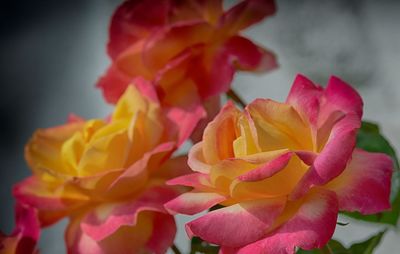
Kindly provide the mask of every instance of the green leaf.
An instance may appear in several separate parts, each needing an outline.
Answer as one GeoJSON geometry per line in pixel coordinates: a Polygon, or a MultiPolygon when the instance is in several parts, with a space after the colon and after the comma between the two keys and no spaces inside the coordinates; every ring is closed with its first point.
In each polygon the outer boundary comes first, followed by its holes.
{"type": "Polygon", "coordinates": [[[328,244],[328,245],[321,249],[308,250],[310,251],[299,249],[297,252],[297,254],[332,254],[330,253],[339,254],[350,254],[349,250],[346,249],[339,241],[332,239],[331,239],[328,244]]]}
{"type": "Polygon", "coordinates": [[[388,141],[381,135],[379,127],[377,124],[370,122],[363,121],[360,129],[357,135],[357,147],[365,150],[371,152],[379,152],[384,153],[388,155],[393,159],[395,171],[394,171],[392,179],[391,192],[391,197],[392,211],[384,212],[372,215],[363,215],[357,212],[347,213],[342,213],[353,218],[360,220],[371,222],[383,223],[392,225],[396,226],[399,219],[400,211],[400,179],[399,162],[396,156],[395,151],[388,141]]]}
{"type": "Polygon", "coordinates": [[[382,238],[386,231],[387,230],[380,232],[376,235],[371,237],[365,241],[360,243],[353,244],[350,248],[350,253],[353,254],[372,254],[375,249],[379,244],[382,238]]]}
{"type": "Polygon", "coordinates": [[[190,254],[218,254],[219,250],[219,247],[214,245],[212,245],[202,240],[201,238],[197,237],[193,237],[191,241],[191,249],[190,254]]]}
{"type": "Polygon", "coordinates": [[[372,254],[376,247],[377,247],[386,231],[386,230],[375,235],[364,241],[354,244],[349,248],[344,247],[339,241],[333,239],[329,241],[329,243],[324,247],[320,249],[316,249],[308,251],[299,249],[296,254],[372,254]]]}

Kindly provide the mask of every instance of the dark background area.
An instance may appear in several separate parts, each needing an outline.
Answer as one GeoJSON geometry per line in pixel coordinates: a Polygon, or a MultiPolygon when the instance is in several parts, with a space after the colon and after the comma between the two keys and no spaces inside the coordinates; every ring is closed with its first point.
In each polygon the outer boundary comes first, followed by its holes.
{"type": "MultiPolygon", "coordinates": [[[[120,0],[54,1],[25,1],[3,1],[0,5],[0,167],[0,230],[9,234],[13,227],[13,200],[11,194],[12,185],[30,174],[23,157],[24,145],[36,128],[62,124],[71,111],[87,118],[104,117],[112,108],[103,102],[100,91],[94,88],[96,81],[108,64],[105,48],[109,18],[120,0]]],[[[332,73],[339,76],[358,88],[366,103],[365,114],[368,119],[380,122],[385,133],[396,147],[400,147],[400,1],[374,1],[370,0],[348,1],[309,0],[303,1],[278,0],[278,14],[245,33],[276,53],[281,66],[279,70],[260,76],[250,74],[238,75],[233,85],[248,102],[259,96],[281,100],[285,98],[295,74],[301,72],[323,85],[332,73]]],[[[44,231],[41,246],[42,253],[62,253],[64,249],[62,242],[63,223],[48,232],[44,231]]],[[[338,237],[348,242],[376,231],[373,227],[355,226],[357,231],[340,231],[338,237]]],[[[381,248],[377,253],[394,253],[399,235],[393,233],[386,235],[385,249],[381,248]]],[[[178,232],[178,245],[187,246],[184,232],[178,232]]],[[[188,218],[180,218],[179,223],[183,223],[188,218]]]]}

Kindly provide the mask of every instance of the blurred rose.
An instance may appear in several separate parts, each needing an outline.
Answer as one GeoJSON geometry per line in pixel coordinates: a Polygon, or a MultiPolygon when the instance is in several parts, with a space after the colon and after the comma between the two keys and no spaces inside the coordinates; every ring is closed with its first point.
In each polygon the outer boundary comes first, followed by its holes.
{"type": "Polygon", "coordinates": [[[168,105],[182,105],[186,107],[190,104],[203,101],[225,92],[229,89],[235,71],[240,70],[257,72],[269,70],[276,67],[275,57],[271,52],[260,47],[241,35],[241,31],[275,13],[275,5],[273,0],[244,0],[224,13],[221,0],[189,1],[163,0],[155,0],[135,1],[125,1],[114,14],[111,22],[108,52],[112,60],[112,64],[97,85],[103,92],[104,96],[108,102],[115,103],[121,95],[133,77],[141,76],[154,81],[162,101],[168,105]]]}
{"type": "Polygon", "coordinates": [[[15,212],[16,216],[16,228],[10,236],[5,236],[0,233],[0,254],[30,254],[39,253],[36,249],[36,244],[39,237],[40,231],[39,223],[37,220],[37,216],[36,211],[34,208],[18,204],[17,203],[15,212]]]}
{"type": "Polygon", "coordinates": [[[108,253],[112,250],[118,253],[130,253],[145,252],[164,253],[171,244],[175,235],[175,225],[173,217],[166,214],[162,204],[176,196],[176,190],[164,185],[166,179],[183,174],[179,170],[185,169],[185,157],[169,158],[172,153],[188,136],[196,124],[202,111],[188,115],[175,108],[161,108],[153,86],[142,79],[136,79],[135,86],[130,85],[118,102],[112,115],[108,120],[96,119],[85,121],[74,116],[66,125],[36,131],[26,147],[26,159],[33,172],[33,176],[16,185],[13,193],[19,201],[37,208],[40,221],[43,227],[49,225],[66,216],[71,219],[66,235],[66,239],[69,253],[108,253]]]}
{"type": "Polygon", "coordinates": [[[295,246],[308,250],[324,246],[333,235],[336,224],[338,211],[357,211],[363,214],[373,214],[390,208],[389,198],[392,169],[392,161],[387,155],[355,149],[356,133],[360,126],[363,102],[359,94],[348,85],[336,77],[330,79],[326,89],[317,86],[300,74],[296,79],[285,104],[266,99],[258,99],[248,105],[242,113],[229,102],[205,130],[202,141],[191,148],[188,164],[197,173],[172,179],[169,183],[190,186],[194,188],[191,192],[186,193],[167,203],[166,207],[171,211],[186,214],[195,214],[218,204],[225,206],[209,213],[185,225],[189,236],[197,236],[211,243],[221,245],[221,253],[295,253],[295,246]]]}

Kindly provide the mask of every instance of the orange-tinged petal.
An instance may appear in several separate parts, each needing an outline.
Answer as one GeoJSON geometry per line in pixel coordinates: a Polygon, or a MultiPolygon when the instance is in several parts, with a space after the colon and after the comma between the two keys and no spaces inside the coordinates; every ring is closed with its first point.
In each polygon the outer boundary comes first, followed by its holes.
{"type": "Polygon", "coordinates": [[[258,22],[267,16],[274,14],[276,10],[275,4],[273,0],[244,0],[238,4],[233,7],[224,14],[222,18],[222,25],[232,34],[236,33],[245,28],[253,24],[258,22]]]}
{"type": "Polygon", "coordinates": [[[204,132],[203,137],[203,154],[205,161],[209,164],[214,164],[221,160],[234,157],[232,145],[237,136],[236,130],[237,118],[240,112],[232,103],[228,103],[222,108],[220,112],[215,118],[207,127],[204,132]]]}
{"type": "Polygon", "coordinates": [[[274,174],[270,177],[262,180],[253,182],[241,181],[240,178],[237,179],[230,184],[230,193],[233,198],[244,199],[254,198],[261,197],[266,197],[287,196],[293,190],[308,168],[308,166],[304,165],[301,161],[297,156],[292,156],[287,166],[282,169],[274,174]]]}
{"type": "Polygon", "coordinates": [[[307,150],[312,149],[313,145],[312,144],[311,132],[307,125],[301,118],[295,109],[289,105],[283,103],[279,103],[271,100],[258,99],[250,104],[246,108],[250,114],[256,126],[259,137],[259,143],[263,151],[274,150],[288,148],[296,150],[307,150]]]}

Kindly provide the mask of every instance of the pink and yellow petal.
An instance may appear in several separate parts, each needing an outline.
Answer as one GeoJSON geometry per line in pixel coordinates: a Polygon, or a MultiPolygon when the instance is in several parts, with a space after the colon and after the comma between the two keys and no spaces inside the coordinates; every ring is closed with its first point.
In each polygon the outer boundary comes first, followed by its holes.
{"type": "Polygon", "coordinates": [[[295,190],[291,195],[291,199],[297,199],[306,193],[313,186],[320,186],[325,184],[341,174],[345,168],[350,159],[356,143],[356,133],[361,123],[357,115],[353,114],[348,114],[343,118],[334,126],[327,142],[320,154],[315,159],[313,164],[301,180],[295,190]]]}
{"type": "Polygon", "coordinates": [[[304,175],[308,168],[307,166],[302,163],[300,159],[296,156],[292,156],[286,165],[286,166],[277,171],[272,175],[263,179],[259,179],[258,181],[243,181],[239,178],[229,183],[229,188],[231,197],[241,200],[245,200],[251,198],[255,199],[258,198],[264,198],[268,197],[272,198],[279,197],[285,197],[291,193],[296,187],[299,181],[304,175]]]}
{"type": "MultiPolygon", "coordinates": [[[[307,195],[300,205],[294,205],[299,208],[286,208],[293,211],[288,211],[289,215],[295,211],[293,215],[281,225],[276,229],[272,231],[262,239],[247,245],[239,249],[236,253],[241,254],[259,253],[262,254],[294,254],[296,246],[306,250],[323,247],[331,238],[335,230],[338,212],[338,203],[335,193],[331,191],[320,189],[316,189],[307,195]]],[[[288,215],[283,214],[283,217],[288,215]]]]}
{"type": "Polygon", "coordinates": [[[250,201],[241,203],[213,211],[193,221],[189,222],[186,226],[186,230],[189,236],[198,236],[208,242],[224,246],[237,247],[245,245],[260,239],[273,224],[275,220],[283,210],[285,205],[285,199],[263,199],[265,200],[250,201]]]}
{"type": "Polygon", "coordinates": [[[176,192],[167,187],[153,187],[147,191],[137,199],[133,201],[122,202],[118,203],[109,203],[101,204],[92,211],[88,213],[82,218],[81,227],[85,234],[97,241],[101,241],[111,235],[123,226],[136,226],[138,214],[143,211],[153,211],[165,213],[164,204],[176,196],[176,192]]]}
{"type": "Polygon", "coordinates": [[[216,193],[200,192],[192,191],[183,194],[165,204],[165,207],[170,213],[175,214],[177,213],[191,215],[201,212],[217,204],[226,200],[227,198],[223,195],[216,193]]]}
{"type": "Polygon", "coordinates": [[[257,99],[247,106],[246,109],[250,114],[256,127],[259,139],[260,146],[263,151],[267,151],[287,148],[297,150],[309,150],[313,148],[310,128],[306,124],[295,109],[290,105],[283,103],[276,102],[272,100],[264,99],[257,99]]]}
{"type": "Polygon", "coordinates": [[[292,86],[288,96],[285,102],[293,106],[302,117],[304,121],[316,127],[317,125],[318,118],[320,106],[320,99],[323,93],[322,87],[317,86],[310,80],[304,76],[300,74],[298,74],[295,79],[292,86]]]}
{"type": "Polygon", "coordinates": [[[76,217],[72,218],[68,227],[65,235],[68,253],[75,253],[79,254],[84,253],[103,254],[116,252],[121,253],[137,253],[149,251],[146,245],[151,237],[155,230],[153,221],[154,219],[154,212],[141,212],[137,218],[137,222],[133,225],[121,227],[105,238],[99,241],[94,240],[91,236],[88,235],[82,230],[80,217],[76,217]]]}
{"type": "Polygon", "coordinates": [[[358,149],[353,152],[351,160],[342,174],[328,183],[325,187],[335,192],[338,197],[340,210],[349,211],[357,211],[363,214],[374,214],[385,210],[390,209],[390,193],[391,177],[393,170],[393,163],[390,157],[384,154],[378,153],[371,153],[358,149]]]}
{"type": "Polygon", "coordinates": [[[13,196],[21,203],[34,207],[38,209],[38,216],[42,226],[46,226],[52,224],[65,216],[66,216],[89,200],[88,196],[72,185],[65,185],[56,187],[48,186],[38,179],[38,178],[34,176],[26,179],[13,187],[13,196]]]}
{"type": "Polygon", "coordinates": [[[233,142],[236,138],[237,135],[236,130],[236,126],[237,118],[241,112],[231,103],[227,103],[221,110],[219,114],[215,117],[213,121],[209,123],[203,134],[203,142],[202,144],[203,156],[207,164],[214,164],[221,160],[234,157],[234,154],[232,146],[233,142]]]}
{"type": "Polygon", "coordinates": [[[268,178],[274,175],[283,169],[287,166],[293,154],[290,152],[287,153],[282,155],[268,162],[264,165],[256,169],[250,171],[244,174],[239,176],[238,178],[240,181],[244,181],[251,182],[263,180],[263,179],[268,178]]]}
{"type": "Polygon", "coordinates": [[[355,114],[361,119],[363,111],[363,102],[361,97],[356,90],[346,83],[337,77],[332,76],[329,80],[326,88],[324,92],[324,96],[327,100],[321,106],[321,118],[325,118],[331,113],[337,110],[339,110],[347,114],[351,113],[355,114]]]}

